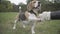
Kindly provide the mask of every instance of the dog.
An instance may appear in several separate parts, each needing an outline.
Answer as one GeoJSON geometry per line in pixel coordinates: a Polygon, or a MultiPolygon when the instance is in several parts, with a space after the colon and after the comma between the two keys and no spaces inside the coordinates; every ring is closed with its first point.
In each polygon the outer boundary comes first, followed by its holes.
{"type": "Polygon", "coordinates": [[[36,22],[40,20],[41,19],[37,18],[36,14],[38,13],[35,13],[39,11],[35,9],[38,9],[40,5],[40,2],[36,0],[37,1],[33,0],[35,1],[30,2],[27,7],[27,11],[24,12],[20,11],[20,12],[16,17],[16,21],[15,19],[13,29],[16,29],[16,24],[18,21],[22,22],[23,28],[27,27],[25,25],[29,24],[30,26],[31,24],[31,30],[32,34],[35,34],[35,31],[34,30],[36,22]],[[37,11],[34,11],[35,10],[37,11]]]}

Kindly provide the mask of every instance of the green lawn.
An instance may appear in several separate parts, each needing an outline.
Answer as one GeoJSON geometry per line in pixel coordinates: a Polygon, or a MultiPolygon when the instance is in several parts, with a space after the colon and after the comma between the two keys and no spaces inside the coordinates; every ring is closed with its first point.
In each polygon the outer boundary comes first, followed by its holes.
{"type": "MultiPolygon", "coordinates": [[[[12,29],[15,17],[17,14],[16,12],[7,12],[3,13],[4,12],[0,13],[0,34],[31,34],[30,28],[28,27],[24,29],[24,27],[23,29],[21,23],[17,23],[17,28],[14,30],[12,29]]],[[[36,34],[60,34],[60,20],[50,20],[52,21],[41,22],[37,23],[35,29],[36,34]]]]}

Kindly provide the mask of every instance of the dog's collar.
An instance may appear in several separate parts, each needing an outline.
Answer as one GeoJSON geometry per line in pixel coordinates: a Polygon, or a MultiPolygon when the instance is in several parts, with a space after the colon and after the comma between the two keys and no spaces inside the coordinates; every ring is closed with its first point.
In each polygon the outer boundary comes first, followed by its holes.
{"type": "Polygon", "coordinates": [[[36,15],[37,17],[37,15],[33,10],[31,10],[27,12],[31,12],[29,13],[36,15]]]}

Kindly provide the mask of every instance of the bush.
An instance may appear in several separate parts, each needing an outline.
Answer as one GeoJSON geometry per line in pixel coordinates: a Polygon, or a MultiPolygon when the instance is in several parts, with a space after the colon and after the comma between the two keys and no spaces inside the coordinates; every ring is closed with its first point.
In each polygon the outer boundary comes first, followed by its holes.
{"type": "Polygon", "coordinates": [[[55,4],[51,3],[49,4],[42,4],[42,9],[41,7],[42,11],[53,11],[60,10],[60,3],[53,3],[55,4]]]}

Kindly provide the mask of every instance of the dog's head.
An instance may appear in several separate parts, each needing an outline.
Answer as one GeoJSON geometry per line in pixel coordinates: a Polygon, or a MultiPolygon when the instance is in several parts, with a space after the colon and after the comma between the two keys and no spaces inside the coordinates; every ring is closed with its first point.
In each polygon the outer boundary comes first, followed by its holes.
{"type": "Polygon", "coordinates": [[[35,8],[38,9],[36,8],[40,7],[40,1],[34,0],[30,2],[27,7],[28,10],[31,10],[35,8]]]}

